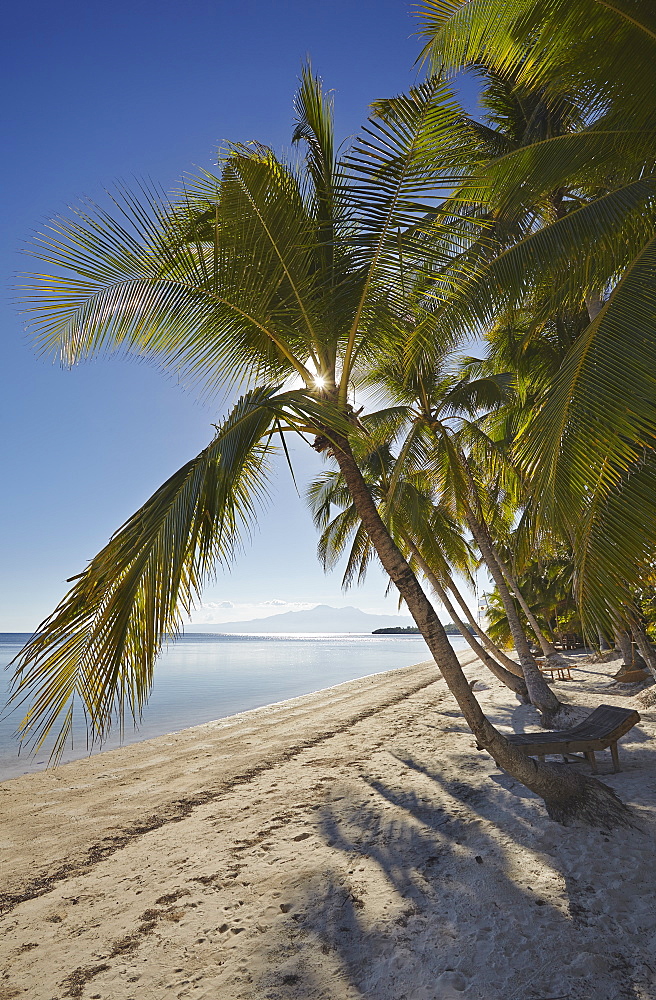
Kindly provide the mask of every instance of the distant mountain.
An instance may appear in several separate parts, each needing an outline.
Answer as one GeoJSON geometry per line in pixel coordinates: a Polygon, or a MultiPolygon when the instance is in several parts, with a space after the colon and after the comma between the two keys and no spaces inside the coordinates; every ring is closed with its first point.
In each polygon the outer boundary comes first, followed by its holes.
{"type": "Polygon", "coordinates": [[[191,624],[186,627],[186,633],[202,632],[223,633],[306,633],[323,632],[346,633],[372,633],[375,629],[395,626],[403,628],[414,624],[409,616],[368,614],[354,607],[334,608],[324,605],[320,605],[312,609],[286,613],[245,621],[204,624],[191,624]]]}

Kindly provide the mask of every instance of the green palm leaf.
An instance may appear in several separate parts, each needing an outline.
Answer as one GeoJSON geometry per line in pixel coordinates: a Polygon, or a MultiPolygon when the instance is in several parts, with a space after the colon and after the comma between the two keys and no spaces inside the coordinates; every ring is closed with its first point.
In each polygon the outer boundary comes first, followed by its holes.
{"type": "Polygon", "coordinates": [[[89,722],[92,741],[105,740],[114,717],[123,725],[126,712],[138,718],[150,691],[155,660],[165,640],[180,630],[183,614],[188,615],[204,581],[220,566],[230,562],[268,494],[272,433],[281,421],[292,427],[314,421],[325,428],[326,416],[324,406],[300,392],[279,393],[275,388],[259,388],[244,395],[219,427],[210,445],[173,475],[123,526],[92,561],[50,617],[43,622],[16,660],[12,703],[32,702],[20,728],[21,737],[38,748],[56,725],[60,726],[53,750],[54,758],[61,754],[72,725],[74,703],[79,703],[89,722]]]}
{"type": "MultiPolygon", "coordinates": [[[[652,240],[624,275],[600,313],[574,345],[547,395],[539,413],[527,427],[519,449],[519,458],[541,497],[545,518],[556,508],[574,520],[587,515],[597,524],[606,499],[616,505],[621,485],[643,459],[646,449],[653,450],[656,445],[656,349],[653,331],[656,326],[656,239],[652,240]]],[[[640,544],[656,541],[648,520],[640,531],[640,544]]],[[[638,563],[626,577],[627,587],[642,570],[638,563]]],[[[596,580],[597,589],[603,589],[603,579],[596,580]]],[[[626,542],[631,542],[626,521],[626,542]]]]}
{"type": "MultiPolygon", "coordinates": [[[[405,294],[404,269],[411,273],[414,262],[426,256],[423,231],[437,227],[438,192],[451,187],[461,170],[461,154],[471,139],[463,126],[462,113],[446,86],[437,78],[432,78],[405,96],[375,103],[375,113],[345,159],[343,167],[343,186],[353,219],[354,264],[363,274],[362,290],[346,344],[340,394],[345,399],[348,374],[354,359],[371,341],[371,332],[377,328],[373,322],[365,336],[360,336],[360,325],[370,306],[370,300],[378,295],[381,283],[385,282],[385,302],[399,304],[397,315],[403,315],[405,294]]],[[[448,238],[442,230],[442,239],[448,238]]]]}
{"type": "MultiPolygon", "coordinates": [[[[78,212],[77,219],[58,219],[50,226],[52,235],[42,235],[36,256],[51,267],[49,274],[33,274],[25,288],[25,301],[39,345],[69,365],[101,351],[122,350],[154,358],[168,368],[189,373],[205,384],[237,382],[264,373],[278,377],[294,372],[308,374],[284,339],[293,326],[286,317],[282,330],[276,327],[276,315],[284,312],[278,290],[285,272],[275,253],[269,252],[259,269],[251,267],[247,257],[227,254],[226,220],[213,221],[211,238],[201,240],[190,228],[200,216],[199,205],[188,198],[169,204],[160,203],[147,191],[139,204],[130,192],[122,192],[114,200],[124,222],[98,207],[78,212]]],[[[307,225],[305,220],[296,220],[295,233],[307,225]]]]}
{"type": "Polygon", "coordinates": [[[637,124],[653,119],[651,107],[645,105],[644,95],[655,91],[654,46],[656,42],[656,15],[651,4],[637,0],[470,0],[424,0],[419,9],[423,20],[422,33],[427,39],[424,54],[436,71],[482,64],[530,86],[542,86],[557,96],[585,87],[589,104],[606,107],[609,94],[622,102],[626,114],[637,124]]]}

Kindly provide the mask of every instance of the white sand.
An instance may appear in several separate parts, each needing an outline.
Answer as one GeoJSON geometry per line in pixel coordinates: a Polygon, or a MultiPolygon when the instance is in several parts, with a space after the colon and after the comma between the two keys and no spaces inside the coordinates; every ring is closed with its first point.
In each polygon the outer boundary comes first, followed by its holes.
{"type": "MultiPolygon", "coordinates": [[[[547,819],[542,802],[498,770],[486,754],[478,752],[452,698],[430,663],[366,678],[280,704],[0,784],[2,891],[8,894],[0,933],[0,999],[58,1000],[72,996],[105,1000],[153,1000],[189,997],[210,1000],[471,1000],[624,1000],[656,1000],[656,965],[656,777],[653,740],[656,710],[637,707],[632,687],[609,686],[616,663],[576,670],[576,681],[556,683],[559,696],[581,705],[624,704],[640,708],[643,722],[621,741],[622,773],[611,774],[610,753],[598,754],[601,775],[634,808],[643,829],[609,833],[560,826],[547,819]]],[[[478,697],[495,724],[508,731],[535,725],[533,709],[522,706],[477,663],[468,664],[468,676],[483,678],[478,697]]]]}

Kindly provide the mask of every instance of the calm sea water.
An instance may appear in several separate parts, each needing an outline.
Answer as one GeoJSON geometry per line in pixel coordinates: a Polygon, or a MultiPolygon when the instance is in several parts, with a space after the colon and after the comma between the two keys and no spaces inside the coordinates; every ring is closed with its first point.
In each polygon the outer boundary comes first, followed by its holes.
{"type": "MultiPolygon", "coordinates": [[[[413,664],[429,658],[427,647],[420,636],[326,635],[229,635],[187,634],[163,653],[156,667],[154,688],[138,729],[127,723],[122,742],[117,731],[102,748],[107,749],[165,734],[372,674],[413,664]]],[[[46,767],[48,749],[33,757],[24,753],[18,756],[18,744],[14,735],[21,714],[19,709],[0,719],[0,780],[46,767]]],[[[0,633],[0,666],[5,667],[30,636],[14,633],[0,633]]],[[[64,762],[88,755],[84,723],[79,719],[74,728],[73,748],[65,752],[64,762]]],[[[10,673],[3,670],[1,674],[0,709],[5,705],[10,673]]],[[[455,637],[451,640],[456,648],[462,648],[464,641],[455,637]]]]}

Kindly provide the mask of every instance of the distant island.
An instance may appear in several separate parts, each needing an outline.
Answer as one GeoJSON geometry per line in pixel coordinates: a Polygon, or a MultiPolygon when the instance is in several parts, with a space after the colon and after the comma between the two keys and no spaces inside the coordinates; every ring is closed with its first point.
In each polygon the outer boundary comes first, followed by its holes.
{"type": "Polygon", "coordinates": [[[234,621],[219,623],[192,623],[186,631],[195,633],[208,632],[223,634],[238,633],[244,634],[319,633],[342,633],[371,634],[373,628],[398,628],[403,632],[406,625],[413,629],[412,620],[409,616],[369,614],[351,606],[347,607],[335,608],[325,605],[318,605],[311,609],[282,613],[245,621],[234,621]]]}
{"type": "MultiPolygon", "coordinates": [[[[419,629],[415,626],[400,627],[396,626],[394,627],[380,628],[373,631],[372,634],[377,635],[397,635],[420,634],[419,629]]],[[[461,635],[460,630],[454,624],[450,623],[443,626],[447,635],[461,635]]],[[[470,633],[473,634],[473,629],[469,628],[470,633]]]]}
{"type": "MultiPolygon", "coordinates": [[[[420,635],[410,616],[370,614],[352,606],[336,608],[325,605],[318,605],[309,609],[291,612],[285,612],[255,619],[217,623],[192,623],[186,628],[188,633],[237,634],[296,634],[300,633],[331,634],[420,635]]],[[[444,626],[447,634],[455,636],[460,634],[456,626],[450,623],[444,626]]]]}

